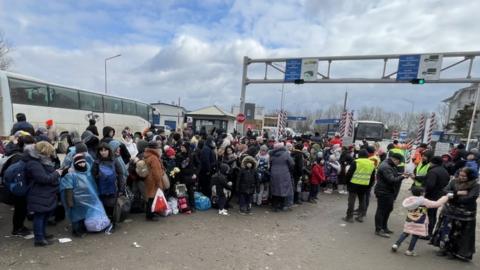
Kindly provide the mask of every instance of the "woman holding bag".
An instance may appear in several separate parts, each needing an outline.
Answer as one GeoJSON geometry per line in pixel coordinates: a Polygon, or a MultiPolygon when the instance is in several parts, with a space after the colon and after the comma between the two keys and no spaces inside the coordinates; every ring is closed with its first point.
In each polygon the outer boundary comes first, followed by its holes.
{"type": "Polygon", "coordinates": [[[145,183],[145,197],[147,201],[146,210],[146,219],[149,221],[158,221],[158,217],[152,210],[152,206],[155,196],[157,189],[166,190],[168,183],[165,183],[164,178],[165,171],[161,161],[161,150],[158,145],[156,141],[149,142],[144,154],[144,159],[149,169],[148,175],[145,178],[144,185],[145,183]]]}

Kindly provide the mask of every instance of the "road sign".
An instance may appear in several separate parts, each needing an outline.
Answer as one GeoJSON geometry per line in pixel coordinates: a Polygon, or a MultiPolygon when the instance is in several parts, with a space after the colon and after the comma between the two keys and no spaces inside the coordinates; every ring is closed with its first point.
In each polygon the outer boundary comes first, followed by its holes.
{"type": "Polygon", "coordinates": [[[333,125],[338,124],[340,123],[340,119],[316,119],[315,122],[316,125],[333,125]]]}
{"type": "Polygon", "coordinates": [[[318,60],[315,58],[304,58],[306,59],[302,59],[301,75],[301,79],[305,81],[316,81],[317,79],[318,65],[318,60]]]}
{"type": "Polygon", "coordinates": [[[242,123],[246,120],[246,116],[244,114],[240,113],[239,113],[236,118],[236,120],[238,123],[242,123]]]}
{"type": "Polygon", "coordinates": [[[287,59],[286,62],[285,74],[284,81],[285,81],[289,82],[301,79],[301,77],[302,59],[287,59]]]}
{"type": "Polygon", "coordinates": [[[440,76],[441,68],[443,59],[443,55],[439,54],[425,54],[421,56],[419,69],[418,72],[417,78],[422,78],[426,80],[439,80],[440,76]]]}
{"type": "Polygon", "coordinates": [[[398,81],[409,81],[418,78],[418,74],[421,57],[421,55],[401,55],[399,59],[397,74],[396,79],[398,81]]]}
{"type": "Polygon", "coordinates": [[[403,141],[404,141],[406,140],[408,136],[408,132],[406,131],[401,131],[399,134],[399,139],[403,141]]]}
{"type": "Polygon", "coordinates": [[[307,117],[301,116],[289,116],[288,115],[287,120],[292,121],[306,121],[307,119],[307,117]]]}

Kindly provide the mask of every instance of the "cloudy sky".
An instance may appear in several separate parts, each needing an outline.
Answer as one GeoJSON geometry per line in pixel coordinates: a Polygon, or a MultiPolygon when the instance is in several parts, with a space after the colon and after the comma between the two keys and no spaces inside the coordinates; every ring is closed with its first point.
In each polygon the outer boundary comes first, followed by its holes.
{"type": "MultiPolygon", "coordinates": [[[[118,54],[123,56],[108,62],[109,91],[117,95],[135,98],[148,102],[160,101],[170,103],[180,97],[186,109],[195,109],[213,104],[229,109],[231,105],[239,103],[243,56],[254,58],[439,52],[480,50],[480,1],[458,0],[293,0],[272,1],[252,0],[161,0],[130,1],[126,0],[72,1],[0,0],[0,29],[13,47],[13,71],[61,84],[99,91],[104,89],[104,58],[118,54]]],[[[345,89],[350,90],[349,108],[356,109],[365,106],[380,106],[388,110],[409,111],[411,106],[401,98],[414,99],[416,110],[431,111],[445,98],[464,85],[358,85],[311,84],[307,85],[285,85],[288,110],[324,108],[332,104],[342,104],[345,89]]],[[[247,89],[247,100],[274,109],[279,107],[281,85],[250,85],[247,89]]],[[[382,63],[371,62],[360,65],[348,64],[333,66],[332,75],[355,77],[381,75],[382,63]]],[[[445,75],[456,76],[463,75],[467,66],[462,66],[445,75]]],[[[253,69],[249,77],[262,76],[262,69],[253,69]]],[[[480,77],[480,65],[475,64],[475,76],[480,77]]],[[[395,65],[388,67],[394,72],[395,65]]]]}

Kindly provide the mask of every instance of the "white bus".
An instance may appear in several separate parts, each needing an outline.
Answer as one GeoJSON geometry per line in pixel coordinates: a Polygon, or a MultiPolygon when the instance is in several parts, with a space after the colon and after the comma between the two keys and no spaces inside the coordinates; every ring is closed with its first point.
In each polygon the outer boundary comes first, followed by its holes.
{"type": "Polygon", "coordinates": [[[114,127],[118,137],[123,129],[128,126],[132,132],[141,132],[151,124],[153,108],[148,104],[134,100],[60,85],[9,72],[0,71],[0,136],[9,136],[17,113],[24,113],[31,124],[36,128],[45,125],[45,120],[52,119],[59,135],[64,134],[72,130],[76,130],[81,134],[89,124],[88,119],[96,119],[98,129],[101,137],[102,129],[106,125],[114,127]]]}
{"type": "Polygon", "coordinates": [[[360,141],[361,142],[364,138],[368,141],[375,142],[381,142],[384,138],[384,134],[387,128],[382,122],[372,121],[360,120],[354,122],[355,130],[354,135],[354,139],[353,137],[354,142],[360,141]]]}

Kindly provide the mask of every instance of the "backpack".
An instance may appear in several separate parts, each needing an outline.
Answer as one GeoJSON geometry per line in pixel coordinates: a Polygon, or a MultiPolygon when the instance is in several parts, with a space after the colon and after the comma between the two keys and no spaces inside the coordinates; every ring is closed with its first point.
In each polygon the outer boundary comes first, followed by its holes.
{"type": "Polygon", "coordinates": [[[115,169],[115,164],[113,161],[111,165],[100,163],[99,164],[99,180],[98,187],[99,195],[109,195],[116,194],[117,190],[116,183],[117,177],[115,169]]]}
{"type": "Polygon", "coordinates": [[[188,204],[187,199],[186,197],[179,197],[178,200],[178,207],[180,212],[182,213],[186,213],[190,212],[190,209],[188,204]]]}
{"type": "Polygon", "coordinates": [[[135,167],[135,171],[139,177],[144,178],[146,178],[148,175],[150,171],[150,170],[147,163],[146,164],[145,160],[140,160],[136,162],[135,167]]]}
{"type": "Polygon", "coordinates": [[[11,165],[6,169],[4,173],[3,180],[5,185],[12,194],[16,196],[25,196],[28,192],[30,186],[27,182],[25,172],[26,164],[23,160],[19,160],[19,161],[11,165]]]}

